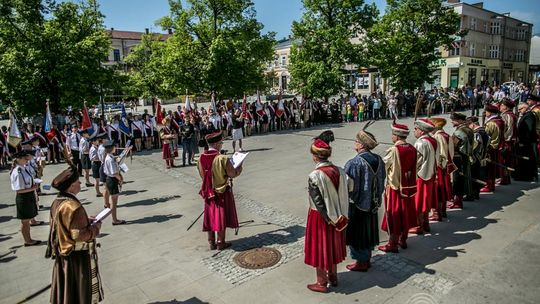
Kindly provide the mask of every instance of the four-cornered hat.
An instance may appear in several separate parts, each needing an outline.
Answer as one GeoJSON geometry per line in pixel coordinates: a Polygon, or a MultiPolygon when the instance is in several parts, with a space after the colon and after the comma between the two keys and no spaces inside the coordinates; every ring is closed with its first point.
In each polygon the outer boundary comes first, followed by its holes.
{"type": "Polygon", "coordinates": [[[495,105],[491,104],[487,104],[484,109],[484,110],[489,112],[492,113],[499,113],[499,108],[495,105]]]}
{"type": "Polygon", "coordinates": [[[110,140],[108,140],[103,143],[103,147],[107,149],[110,148],[114,147],[114,141],[110,140]]]}
{"type": "Polygon", "coordinates": [[[458,112],[453,112],[452,114],[451,112],[450,119],[453,121],[465,121],[467,119],[466,115],[458,112]]]}
{"type": "Polygon", "coordinates": [[[402,137],[406,137],[409,135],[410,131],[408,127],[408,126],[402,124],[394,123],[391,127],[392,131],[392,134],[398,136],[402,137]]]}
{"type": "Polygon", "coordinates": [[[52,187],[62,192],[66,191],[72,184],[79,180],[79,174],[77,168],[73,166],[70,166],[70,167],[64,170],[59,174],[55,177],[51,184],[52,187]]]}
{"type": "Polygon", "coordinates": [[[445,118],[439,117],[431,117],[433,118],[429,118],[429,119],[433,125],[434,125],[436,129],[441,129],[445,126],[447,122],[445,118]]]}
{"type": "Polygon", "coordinates": [[[424,119],[419,119],[414,122],[416,128],[417,128],[425,132],[429,132],[433,131],[435,127],[431,121],[427,119],[423,118],[424,119]]]}
{"type": "Polygon", "coordinates": [[[209,134],[205,136],[205,139],[209,145],[210,144],[217,143],[223,140],[223,135],[221,131],[217,131],[219,132],[216,132],[209,134]]]}

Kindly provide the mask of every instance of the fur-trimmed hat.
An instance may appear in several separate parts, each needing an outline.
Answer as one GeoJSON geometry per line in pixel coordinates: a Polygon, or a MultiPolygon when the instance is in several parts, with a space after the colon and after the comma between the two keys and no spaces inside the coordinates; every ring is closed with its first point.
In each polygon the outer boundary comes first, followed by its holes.
{"type": "Polygon", "coordinates": [[[408,127],[408,126],[401,124],[394,123],[391,127],[392,131],[392,134],[398,136],[402,137],[406,137],[409,135],[410,131],[408,127]]]}
{"type": "Polygon", "coordinates": [[[323,140],[321,139],[315,139],[311,146],[310,150],[312,154],[316,155],[320,158],[322,159],[326,159],[330,157],[331,155],[332,149],[330,145],[323,140]]]}
{"type": "Polygon", "coordinates": [[[361,130],[357,133],[356,138],[356,140],[364,145],[364,146],[370,150],[374,149],[378,144],[378,143],[375,138],[375,137],[372,133],[362,130],[361,130]]]}
{"type": "Polygon", "coordinates": [[[451,112],[450,119],[453,121],[465,121],[467,117],[465,116],[467,115],[457,112],[453,112],[452,114],[451,112]]]}
{"type": "Polygon", "coordinates": [[[439,117],[432,117],[434,118],[429,118],[429,119],[433,125],[434,125],[436,129],[441,129],[446,125],[447,121],[445,118],[439,117]]]}
{"type": "Polygon", "coordinates": [[[473,123],[477,124],[479,122],[479,118],[476,116],[470,116],[472,117],[467,117],[466,120],[468,123],[473,123]]]}
{"type": "Polygon", "coordinates": [[[61,172],[61,173],[54,178],[51,184],[51,186],[61,192],[65,192],[72,184],[79,180],[79,174],[77,168],[73,166],[70,166],[70,167],[61,172]]]}
{"type": "Polygon", "coordinates": [[[512,109],[514,108],[516,104],[515,103],[514,101],[508,98],[505,98],[503,99],[501,104],[504,104],[507,108],[512,109]]]}
{"type": "Polygon", "coordinates": [[[486,104],[486,105],[484,109],[486,111],[492,113],[498,113],[500,112],[499,108],[495,105],[493,104],[486,104]]]}
{"type": "Polygon", "coordinates": [[[414,122],[416,128],[428,133],[433,131],[435,127],[431,121],[427,119],[423,118],[425,119],[419,119],[414,122]]]}
{"type": "Polygon", "coordinates": [[[223,135],[221,131],[217,131],[217,132],[212,133],[205,136],[205,139],[209,145],[210,144],[217,143],[223,140],[223,135]]]}

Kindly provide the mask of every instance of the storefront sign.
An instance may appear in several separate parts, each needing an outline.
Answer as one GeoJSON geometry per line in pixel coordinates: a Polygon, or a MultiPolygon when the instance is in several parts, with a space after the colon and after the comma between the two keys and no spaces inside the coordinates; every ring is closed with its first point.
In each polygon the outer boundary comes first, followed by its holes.
{"type": "Polygon", "coordinates": [[[439,59],[432,62],[432,66],[435,67],[442,67],[446,66],[446,59],[439,59]]]}
{"type": "Polygon", "coordinates": [[[483,65],[483,60],[479,59],[471,59],[471,62],[466,65],[471,66],[478,66],[485,67],[484,63],[483,65]]]}

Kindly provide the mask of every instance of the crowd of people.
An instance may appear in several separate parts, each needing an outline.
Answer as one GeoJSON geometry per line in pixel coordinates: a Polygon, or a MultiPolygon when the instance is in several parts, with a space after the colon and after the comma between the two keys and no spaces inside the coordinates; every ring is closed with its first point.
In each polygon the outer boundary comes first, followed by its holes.
{"type": "Polygon", "coordinates": [[[482,127],[477,116],[467,116],[459,112],[453,112],[449,119],[455,129],[451,135],[443,130],[448,120],[442,117],[424,118],[415,121],[413,133],[416,140],[413,145],[406,141],[411,131],[407,125],[394,122],[391,127],[392,144],[383,158],[371,151],[379,144],[374,135],[364,128],[357,133],[354,144],[357,155],[346,163],[343,169],[328,161],[332,153],[331,143],[334,139],[331,131],[326,131],[314,140],[311,147],[311,156],[316,165],[308,180],[309,206],[306,230],[304,263],[316,268],[316,282],[306,287],[314,292],[328,292],[329,288],[338,286],[337,264],[345,260],[347,244],[354,262],[345,267],[351,271],[367,272],[371,266],[372,251],[376,248],[384,252],[397,253],[408,248],[407,241],[409,234],[422,234],[431,232],[431,222],[439,222],[448,217],[447,209],[464,209],[464,201],[480,200],[480,194],[496,191],[496,185],[510,185],[512,179],[519,181],[538,181],[538,160],[540,132],[540,97],[530,94],[526,101],[517,105],[517,116],[513,110],[515,103],[509,98],[503,98],[500,102],[485,104],[484,109],[486,120],[482,127]],[[383,201],[385,210],[381,228],[389,234],[388,243],[379,246],[379,226],[377,212],[383,201]]]}
{"type": "MultiPolygon", "coordinates": [[[[531,91],[524,100],[506,95],[483,101],[484,120],[473,112],[469,117],[459,112],[452,112],[449,119],[455,129],[452,135],[443,131],[448,119],[440,117],[417,119],[414,123],[415,144],[406,143],[410,132],[409,126],[394,121],[391,126],[393,144],[383,158],[371,151],[378,145],[377,138],[366,129],[381,113],[352,116],[352,120],[365,118],[370,120],[356,136],[353,147],[359,153],[341,168],[331,163],[333,133],[327,130],[315,139],[311,146],[311,156],[316,165],[308,180],[309,207],[305,243],[305,263],[316,268],[317,281],[307,286],[312,291],[325,292],[338,285],[337,265],[346,258],[346,244],[349,248],[354,262],[346,266],[349,271],[368,271],[373,249],[395,253],[407,248],[408,234],[421,234],[432,231],[430,223],[448,218],[447,209],[463,209],[465,201],[480,200],[480,193],[496,191],[496,186],[510,185],[512,180],[538,181],[537,165],[540,148],[540,98],[531,91]],[[384,202],[385,214],[380,227],[391,236],[386,244],[379,246],[379,226],[377,212],[384,202]]],[[[86,187],[94,187],[97,197],[104,197],[104,207],[111,209],[113,226],[127,223],[117,217],[116,208],[123,181],[122,162],[128,151],[161,148],[166,167],[173,167],[181,143],[183,166],[195,164],[195,155],[201,150],[197,167],[203,182],[199,193],[204,200],[203,225],[211,250],[224,250],[232,245],[225,238],[226,228],[239,228],[231,180],[241,174],[242,166],[233,165],[223,149],[223,139],[232,136],[234,150],[242,151],[242,138],[253,134],[292,128],[327,122],[349,121],[348,109],[342,116],[334,99],[329,104],[307,100],[298,105],[298,121],[294,111],[297,100],[292,100],[262,105],[221,101],[208,110],[196,106],[169,111],[158,111],[155,116],[148,113],[113,116],[108,124],[96,117],[91,128],[80,129],[79,118],[73,116],[70,124],[53,121],[50,131],[44,132],[41,126],[28,123],[21,126],[23,138],[19,146],[4,150],[13,162],[10,173],[12,190],[16,192],[17,218],[21,220],[21,231],[25,246],[34,246],[42,242],[31,237],[30,226],[44,224],[34,219],[40,209],[39,200],[43,173],[46,163],[67,162],[70,166],[53,180],[52,186],[60,192],[51,209],[51,226],[47,255],[55,259],[51,301],[72,302],[89,303],[103,299],[95,249],[95,238],[99,233],[101,222],[89,217],[77,197],[81,187],[80,177],[84,177],[86,187]],[[320,107],[329,111],[322,121],[321,114],[302,117],[302,110],[320,107]]],[[[401,111],[397,107],[388,112],[397,119],[401,111]]],[[[344,100],[345,108],[350,107],[353,95],[344,100]]],[[[3,138],[4,148],[8,142],[3,138]]]]}

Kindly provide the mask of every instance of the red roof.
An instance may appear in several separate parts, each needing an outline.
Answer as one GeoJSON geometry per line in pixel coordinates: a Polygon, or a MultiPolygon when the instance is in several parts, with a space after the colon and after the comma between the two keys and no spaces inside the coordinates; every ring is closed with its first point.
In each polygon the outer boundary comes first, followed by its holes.
{"type": "MultiPolygon", "coordinates": [[[[111,38],[116,39],[137,40],[142,40],[142,36],[145,32],[122,31],[116,30],[107,30],[107,31],[111,36],[111,38]]],[[[168,39],[171,35],[167,34],[155,33],[151,33],[156,36],[160,36],[160,40],[164,41],[164,40],[168,39]]]]}

